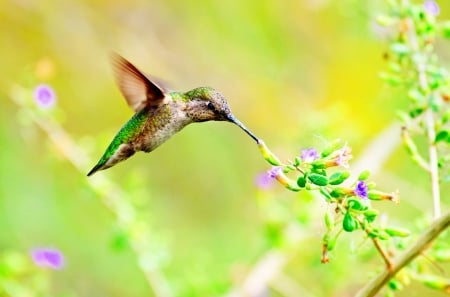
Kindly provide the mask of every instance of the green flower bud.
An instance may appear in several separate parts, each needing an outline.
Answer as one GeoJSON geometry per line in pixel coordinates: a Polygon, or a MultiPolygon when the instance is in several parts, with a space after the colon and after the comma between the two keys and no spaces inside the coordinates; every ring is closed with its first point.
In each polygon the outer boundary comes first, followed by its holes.
{"type": "Polygon", "coordinates": [[[334,185],[338,185],[345,181],[350,175],[350,172],[348,171],[340,171],[332,174],[329,179],[329,184],[334,185]]]}
{"type": "Polygon", "coordinates": [[[314,184],[320,186],[326,186],[328,183],[328,179],[326,176],[314,173],[310,173],[312,174],[308,175],[308,179],[314,184]]]}
{"type": "Polygon", "coordinates": [[[339,187],[334,189],[330,192],[330,195],[334,198],[341,198],[348,194],[348,189],[339,187]]]}
{"type": "Polygon", "coordinates": [[[368,179],[370,175],[370,171],[368,170],[364,170],[366,171],[361,172],[359,176],[358,175],[358,180],[364,181],[368,179]]]}
{"type": "Polygon", "coordinates": [[[318,169],[322,169],[326,168],[326,164],[325,161],[321,160],[316,160],[311,163],[311,164],[313,168],[318,169]]]}
{"type": "Polygon", "coordinates": [[[295,167],[291,165],[287,165],[287,166],[283,168],[283,172],[286,173],[288,173],[296,169],[295,168],[295,167]]]}
{"type": "Polygon", "coordinates": [[[294,158],[294,166],[299,166],[301,163],[301,158],[297,156],[294,158]]]}
{"type": "Polygon", "coordinates": [[[263,157],[266,161],[272,165],[277,166],[278,166],[282,165],[281,161],[272,153],[262,140],[259,140],[257,145],[260,150],[263,157]]]}
{"type": "Polygon", "coordinates": [[[307,182],[306,178],[304,176],[300,176],[297,180],[297,185],[300,187],[304,188],[307,182]]]}
{"type": "Polygon", "coordinates": [[[411,235],[410,231],[405,229],[400,228],[396,228],[388,227],[390,228],[385,228],[384,231],[389,235],[395,237],[407,237],[411,235]]]}
{"type": "Polygon", "coordinates": [[[284,186],[289,190],[296,192],[300,191],[301,189],[302,188],[298,187],[296,183],[292,181],[291,181],[284,186]]]}
{"type": "Polygon", "coordinates": [[[450,136],[450,131],[448,130],[442,130],[438,132],[435,138],[435,143],[442,141],[446,141],[449,142],[450,136]]]}
{"type": "Polygon", "coordinates": [[[448,292],[450,289],[450,279],[444,277],[433,275],[419,275],[415,277],[415,279],[421,282],[425,285],[431,288],[436,289],[443,290],[448,292]]]}
{"type": "Polygon", "coordinates": [[[364,215],[366,219],[369,223],[373,222],[379,214],[380,213],[376,210],[374,209],[369,209],[365,211],[364,210],[364,215]]]}
{"type": "Polygon", "coordinates": [[[369,190],[368,193],[368,198],[371,200],[389,200],[394,202],[398,204],[399,200],[397,193],[387,193],[379,191],[373,190],[369,190]]]}
{"type": "Polygon", "coordinates": [[[358,228],[358,223],[348,212],[344,215],[343,224],[343,229],[347,232],[352,232],[358,228]]]}
{"type": "Polygon", "coordinates": [[[388,285],[390,289],[395,291],[399,291],[403,289],[403,287],[402,283],[394,279],[390,279],[392,280],[389,280],[388,285]]]}
{"type": "Polygon", "coordinates": [[[326,157],[328,156],[335,151],[338,150],[344,146],[344,144],[341,139],[337,139],[329,143],[329,145],[322,151],[321,155],[322,157],[326,157]]]}
{"type": "Polygon", "coordinates": [[[334,216],[327,210],[325,213],[324,219],[326,227],[327,227],[328,231],[332,231],[334,228],[335,221],[334,220],[334,216]]]}
{"type": "Polygon", "coordinates": [[[366,206],[363,205],[360,199],[350,198],[347,203],[348,203],[348,207],[351,209],[358,210],[356,211],[361,211],[366,209],[366,206]]]}
{"type": "Polygon", "coordinates": [[[382,240],[386,240],[390,239],[390,236],[385,231],[378,228],[373,228],[368,235],[372,238],[378,238],[382,240]]]}
{"type": "Polygon", "coordinates": [[[325,246],[327,251],[332,251],[334,248],[337,240],[337,236],[333,236],[329,233],[331,232],[327,232],[324,236],[322,241],[324,246],[325,246]]]}

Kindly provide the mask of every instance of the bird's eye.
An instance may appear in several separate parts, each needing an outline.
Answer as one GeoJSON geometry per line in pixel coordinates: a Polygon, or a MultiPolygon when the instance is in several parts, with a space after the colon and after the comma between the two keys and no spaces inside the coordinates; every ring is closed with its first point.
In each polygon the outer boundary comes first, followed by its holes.
{"type": "Polygon", "coordinates": [[[211,103],[213,102],[209,102],[207,105],[207,108],[213,111],[215,111],[215,106],[211,103]]]}

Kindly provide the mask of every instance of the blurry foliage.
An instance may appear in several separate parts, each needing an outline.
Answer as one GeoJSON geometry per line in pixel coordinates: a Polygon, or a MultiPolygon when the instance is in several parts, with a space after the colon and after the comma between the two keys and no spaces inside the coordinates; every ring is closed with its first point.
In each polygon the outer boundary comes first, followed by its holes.
{"type": "MultiPolygon", "coordinates": [[[[0,293],[19,297],[48,292],[54,296],[147,296],[154,293],[139,267],[137,256],[130,246],[130,235],[151,234],[147,258],[168,281],[175,296],[216,296],[226,294],[231,287],[240,284],[260,256],[274,249],[284,248],[292,252],[283,277],[274,280],[267,289],[271,296],[293,296],[290,289],[301,289],[305,296],[348,296],[363,284],[380,263],[373,256],[373,251],[350,234],[340,239],[339,247],[332,252],[332,265],[320,265],[321,239],[326,227],[322,217],[325,210],[308,193],[293,194],[276,187],[264,190],[255,185],[254,179],[265,168],[253,145],[241,131],[225,123],[207,123],[188,127],[150,155],[141,154],[103,174],[125,192],[139,222],[134,234],[117,222],[117,216],[108,210],[82,169],[76,171],[66,157],[30,119],[27,108],[41,120],[53,119],[67,131],[79,147],[91,157],[98,156],[114,134],[131,115],[114,84],[108,61],[108,53],[113,50],[136,62],[143,69],[168,81],[171,88],[185,90],[202,85],[214,86],[226,95],[235,114],[250,128],[267,141],[279,155],[299,155],[301,148],[322,145],[325,139],[340,137],[350,142],[357,156],[373,137],[392,121],[398,108],[408,101],[403,91],[384,87],[376,74],[389,65],[380,53],[392,50],[400,53],[403,47],[384,48],[381,41],[388,33],[373,20],[385,7],[383,1],[329,0],[279,1],[43,1],[14,0],[3,3],[0,12],[0,35],[4,43],[0,48],[3,59],[0,79],[1,109],[0,142],[3,148],[0,158],[0,262],[1,269],[0,290],[15,289],[0,293]],[[43,270],[32,265],[28,253],[35,246],[56,246],[63,252],[68,261],[61,271],[43,270]],[[41,109],[33,103],[33,91],[40,83],[52,86],[57,99],[55,108],[41,109]],[[19,109],[9,98],[16,85],[24,87],[26,104],[19,109]],[[284,244],[293,238],[301,240],[294,247],[284,244]],[[280,238],[280,229],[287,235],[280,238]]],[[[423,200],[429,186],[415,165],[399,149],[374,177],[381,188],[399,188],[404,198],[399,206],[383,209],[392,221],[397,217],[409,220],[409,228],[425,223],[415,221],[429,206],[423,200]]],[[[442,19],[449,19],[449,3],[440,3],[442,19]]],[[[436,50],[447,60],[448,44],[441,43],[436,50]]],[[[414,287],[397,294],[406,296],[424,289],[414,287]]],[[[435,291],[427,290],[422,293],[432,297],[435,291]]],[[[441,189],[443,194],[450,190],[448,184],[441,189]]]]}

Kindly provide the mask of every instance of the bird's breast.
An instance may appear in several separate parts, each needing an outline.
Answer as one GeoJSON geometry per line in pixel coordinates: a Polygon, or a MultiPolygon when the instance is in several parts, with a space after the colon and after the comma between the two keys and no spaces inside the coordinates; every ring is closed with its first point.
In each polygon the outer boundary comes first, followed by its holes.
{"type": "Polygon", "coordinates": [[[146,152],[150,152],[163,143],[192,121],[190,119],[186,114],[186,113],[175,105],[175,106],[168,104],[159,108],[149,112],[149,115],[137,142],[137,150],[141,150],[146,152]]]}

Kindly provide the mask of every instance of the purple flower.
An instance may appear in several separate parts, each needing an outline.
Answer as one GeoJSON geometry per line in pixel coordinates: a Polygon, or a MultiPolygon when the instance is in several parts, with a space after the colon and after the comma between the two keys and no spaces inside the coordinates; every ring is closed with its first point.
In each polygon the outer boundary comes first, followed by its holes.
{"type": "Polygon", "coordinates": [[[354,190],[354,193],[358,196],[363,199],[368,199],[368,188],[367,184],[363,181],[359,180],[361,181],[358,181],[354,190]]]}
{"type": "Polygon", "coordinates": [[[317,150],[314,148],[310,148],[306,149],[302,149],[301,155],[300,157],[304,162],[308,162],[309,163],[314,161],[318,159],[319,157],[317,150]]]}
{"type": "Polygon", "coordinates": [[[274,166],[273,168],[268,171],[267,172],[268,176],[273,179],[277,178],[279,176],[283,173],[282,171],[282,167],[280,166],[274,166]]]}
{"type": "Polygon", "coordinates": [[[38,266],[43,267],[47,267],[58,270],[62,268],[63,267],[65,263],[63,254],[59,251],[55,249],[43,248],[37,248],[31,251],[31,256],[34,263],[38,266]]]}
{"type": "Polygon", "coordinates": [[[439,5],[438,5],[436,1],[432,0],[426,0],[423,5],[426,12],[431,14],[435,16],[439,15],[440,11],[439,5]]]}
{"type": "Polygon", "coordinates": [[[54,90],[49,85],[45,84],[40,84],[35,88],[34,93],[34,98],[36,102],[40,107],[45,108],[49,108],[53,106],[55,104],[56,100],[56,96],[54,90]]]}
{"type": "Polygon", "coordinates": [[[267,189],[271,188],[273,184],[274,184],[273,179],[269,174],[270,173],[266,172],[258,175],[255,180],[256,185],[261,189],[267,189]]]}

